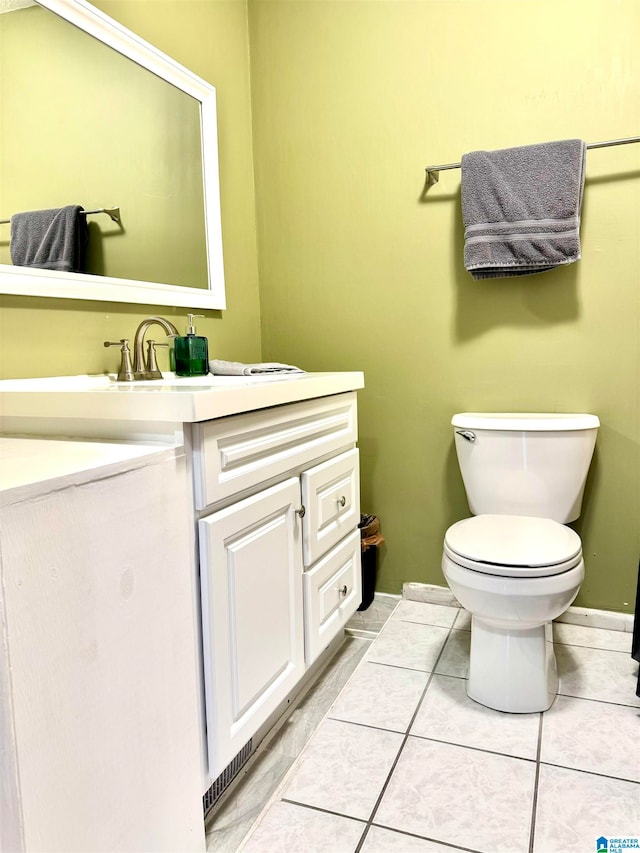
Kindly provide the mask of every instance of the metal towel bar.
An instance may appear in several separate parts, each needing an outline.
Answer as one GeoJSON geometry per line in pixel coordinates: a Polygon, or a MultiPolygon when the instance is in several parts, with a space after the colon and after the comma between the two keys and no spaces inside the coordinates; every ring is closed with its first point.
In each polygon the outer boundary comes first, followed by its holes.
{"type": "MultiPolygon", "coordinates": [[[[448,170],[456,169],[461,167],[461,163],[451,163],[424,167],[427,174],[427,185],[431,186],[439,180],[439,171],[448,170]]],[[[636,143],[640,143],[640,136],[632,137],[587,144],[587,149],[599,148],[636,143]]]]}
{"type": "MultiPolygon", "coordinates": [[[[117,206],[109,208],[103,208],[92,210],[83,210],[79,212],[83,215],[89,215],[103,213],[109,215],[112,220],[117,223],[120,223],[120,208],[117,206]]],[[[0,219],[0,224],[9,224],[11,220],[9,219],[0,219]]]]}

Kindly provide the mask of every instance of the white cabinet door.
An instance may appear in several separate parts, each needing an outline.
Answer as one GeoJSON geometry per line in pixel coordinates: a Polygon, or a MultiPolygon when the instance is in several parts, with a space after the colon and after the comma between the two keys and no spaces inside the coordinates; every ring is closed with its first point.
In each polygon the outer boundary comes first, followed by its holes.
{"type": "Polygon", "coordinates": [[[286,697],[304,673],[304,651],[301,542],[300,520],[295,511],[300,507],[300,487],[298,478],[291,478],[199,521],[206,709],[210,776],[215,779],[286,697]]]}
{"type": "Polygon", "coordinates": [[[329,644],[342,628],[360,604],[362,599],[361,580],[361,548],[359,531],[355,530],[304,574],[306,663],[308,667],[329,644]]]}
{"type": "Polygon", "coordinates": [[[303,552],[305,566],[310,566],[331,548],[357,527],[360,520],[359,489],[359,455],[357,449],[353,449],[305,471],[302,475],[302,499],[305,507],[303,552]]]}

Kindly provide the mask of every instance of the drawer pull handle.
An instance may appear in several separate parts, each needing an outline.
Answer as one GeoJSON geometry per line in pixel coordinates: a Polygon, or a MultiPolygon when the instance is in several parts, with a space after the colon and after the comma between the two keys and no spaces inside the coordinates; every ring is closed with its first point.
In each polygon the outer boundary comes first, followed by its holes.
{"type": "Polygon", "coordinates": [[[301,519],[305,516],[306,512],[306,508],[303,504],[300,508],[295,510],[295,512],[301,519]]]}
{"type": "Polygon", "coordinates": [[[346,584],[341,587],[337,589],[341,596],[346,597],[346,596],[348,592],[348,588],[346,584]]]}
{"type": "Polygon", "coordinates": [[[340,507],[345,507],[346,503],[346,498],[344,495],[337,499],[337,503],[338,503],[340,507]]]}

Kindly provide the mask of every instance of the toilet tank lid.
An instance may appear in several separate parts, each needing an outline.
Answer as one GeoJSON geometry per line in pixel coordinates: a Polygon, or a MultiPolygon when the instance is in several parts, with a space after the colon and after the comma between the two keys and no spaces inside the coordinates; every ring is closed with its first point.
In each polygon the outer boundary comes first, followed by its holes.
{"type": "Polygon", "coordinates": [[[451,424],[455,427],[470,429],[529,431],[561,431],[595,429],[600,426],[599,418],[593,414],[573,413],[488,413],[466,412],[455,414],[452,418],[451,424]]]}

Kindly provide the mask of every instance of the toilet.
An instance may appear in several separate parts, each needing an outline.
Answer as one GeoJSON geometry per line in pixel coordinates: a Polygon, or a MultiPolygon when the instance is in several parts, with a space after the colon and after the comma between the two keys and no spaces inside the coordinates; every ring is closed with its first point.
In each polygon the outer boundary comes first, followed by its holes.
{"type": "Polygon", "coordinates": [[[467,687],[468,697],[490,708],[505,712],[526,713],[548,710],[556,695],[558,682],[551,623],[568,608],[577,595],[585,573],[580,537],[567,524],[580,516],[584,488],[595,445],[599,419],[591,414],[461,413],[452,418],[456,451],[472,517],[457,522],[446,530],[442,566],[444,576],[457,601],[471,613],[471,646],[467,687]]]}

